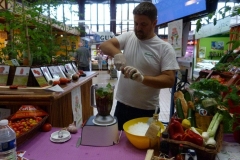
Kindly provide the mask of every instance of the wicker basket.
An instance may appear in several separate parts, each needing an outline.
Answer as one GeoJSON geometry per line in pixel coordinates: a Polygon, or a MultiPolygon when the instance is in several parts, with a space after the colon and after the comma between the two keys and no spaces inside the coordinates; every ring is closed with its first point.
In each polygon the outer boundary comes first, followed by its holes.
{"type": "Polygon", "coordinates": [[[169,142],[171,150],[171,156],[176,156],[178,153],[178,149],[180,144],[184,145],[183,146],[183,152],[186,153],[187,153],[187,149],[194,149],[197,155],[197,159],[200,160],[215,160],[216,155],[220,150],[222,146],[223,134],[223,126],[224,125],[220,124],[216,134],[215,136],[216,144],[216,148],[208,148],[201,146],[199,146],[190,142],[184,141],[178,141],[170,139],[166,140],[169,142]]]}
{"type": "MultiPolygon", "coordinates": [[[[28,140],[35,136],[39,131],[40,130],[42,125],[44,124],[48,117],[48,115],[47,115],[43,117],[41,121],[42,122],[40,122],[35,126],[30,129],[30,130],[23,134],[16,138],[18,139],[16,139],[17,147],[18,147],[28,140]]],[[[8,119],[10,120],[11,119],[11,115],[8,119]]]]}

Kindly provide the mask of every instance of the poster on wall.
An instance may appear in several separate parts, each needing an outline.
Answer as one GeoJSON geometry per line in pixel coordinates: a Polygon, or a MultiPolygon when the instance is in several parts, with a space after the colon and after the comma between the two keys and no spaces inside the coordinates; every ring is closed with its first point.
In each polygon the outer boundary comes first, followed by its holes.
{"type": "Polygon", "coordinates": [[[82,110],[81,95],[81,90],[80,86],[78,87],[77,87],[71,91],[72,104],[73,120],[74,121],[77,128],[79,129],[81,127],[82,123],[82,110]]]}
{"type": "Polygon", "coordinates": [[[181,18],[180,20],[174,21],[170,23],[168,23],[168,42],[172,45],[175,50],[176,53],[176,57],[182,57],[182,38],[183,22],[181,18]]]}
{"type": "Polygon", "coordinates": [[[212,41],[211,44],[211,49],[216,50],[224,50],[224,42],[222,41],[212,41]]]}
{"type": "Polygon", "coordinates": [[[200,47],[199,50],[199,58],[205,58],[206,51],[206,47],[200,47]]]}

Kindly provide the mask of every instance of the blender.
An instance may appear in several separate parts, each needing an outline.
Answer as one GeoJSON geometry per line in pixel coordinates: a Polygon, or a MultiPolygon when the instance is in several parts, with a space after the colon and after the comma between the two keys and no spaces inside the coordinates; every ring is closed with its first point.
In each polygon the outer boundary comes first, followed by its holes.
{"type": "Polygon", "coordinates": [[[117,118],[110,115],[110,114],[112,107],[113,102],[114,90],[115,86],[110,84],[103,83],[101,84],[93,84],[91,87],[91,106],[97,108],[98,114],[97,112],[96,116],[91,116],[87,121],[85,125],[83,126],[81,136],[81,145],[98,146],[110,146],[118,143],[120,136],[119,137],[117,118]]]}

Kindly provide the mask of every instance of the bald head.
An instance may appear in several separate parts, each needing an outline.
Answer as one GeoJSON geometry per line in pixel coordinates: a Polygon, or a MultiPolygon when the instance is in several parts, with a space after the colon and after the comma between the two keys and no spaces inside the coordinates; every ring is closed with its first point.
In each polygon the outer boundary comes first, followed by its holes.
{"type": "Polygon", "coordinates": [[[84,43],[80,42],[78,44],[79,47],[83,46],[83,44],[84,43]]]}

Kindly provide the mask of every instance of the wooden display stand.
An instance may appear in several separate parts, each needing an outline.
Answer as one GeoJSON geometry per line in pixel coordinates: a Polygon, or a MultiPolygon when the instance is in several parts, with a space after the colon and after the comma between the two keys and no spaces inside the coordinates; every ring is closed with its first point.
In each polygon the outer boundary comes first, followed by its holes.
{"type": "Polygon", "coordinates": [[[225,85],[230,86],[230,85],[234,85],[235,83],[239,81],[240,77],[238,74],[232,74],[229,72],[219,72],[212,70],[203,70],[199,72],[199,77],[195,80],[198,81],[202,79],[209,79],[213,76],[217,76],[218,74],[221,78],[225,79],[226,83],[225,85]]]}
{"type": "Polygon", "coordinates": [[[77,81],[73,81],[65,85],[61,85],[64,91],[59,93],[55,92],[48,91],[39,87],[34,87],[20,88],[16,90],[12,90],[7,87],[0,87],[0,93],[8,92],[12,94],[0,94],[0,106],[5,106],[3,107],[11,109],[11,114],[13,114],[23,105],[36,105],[44,110],[49,113],[49,117],[47,121],[51,123],[55,127],[65,127],[73,122],[72,105],[71,91],[76,88],[80,86],[81,90],[82,114],[82,118],[83,122],[87,120],[90,116],[94,115],[93,114],[93,109],[90,104],[90,88],[92,84],[92,78],[99,74],[96,72],[85,72],[87,77],[80,77],[77,81]]]}

